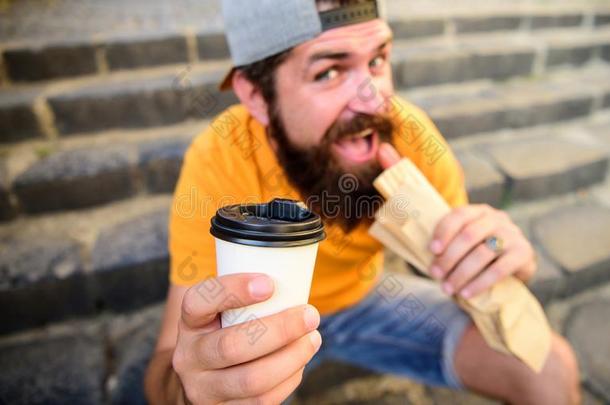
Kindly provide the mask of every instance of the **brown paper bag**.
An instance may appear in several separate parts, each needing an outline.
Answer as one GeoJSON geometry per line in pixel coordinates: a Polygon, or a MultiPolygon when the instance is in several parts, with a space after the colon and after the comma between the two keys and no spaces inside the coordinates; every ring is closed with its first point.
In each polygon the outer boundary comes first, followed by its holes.
{"type": "MultiPolygon", "coordinates": [[[[375,180],[374,185],[386,201],[376,214],[374,222],[368,233],[426,275],[434,257],[428,248],[436,224],[450,211],[450,207],[414,164],[407,159],[403,159],[397,164],[385,171],[375,180]]],[[[521,281],[513,277],[508,277],[484,292],[467,300],[456,296],[456,301],[471,317],[487,343],[494,349],[503,353],[515,355],[535,371],[540,371],[550,350],[551,334],[549,325],[542,308],[536,299],[521,281]]]]}

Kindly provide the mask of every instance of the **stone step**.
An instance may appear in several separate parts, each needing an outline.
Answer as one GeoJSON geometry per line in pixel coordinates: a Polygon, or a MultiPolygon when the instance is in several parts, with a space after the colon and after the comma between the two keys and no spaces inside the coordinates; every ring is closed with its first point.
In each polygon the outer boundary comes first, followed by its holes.
{"type": "Polygon", "coordinates": [[[602,28],[595,31],[588,31],[569,29],[545,29],[534,34],[520,33],[493,32],[485,35],[477,34],[462,35],[458,39],[444,38],[420,39],[413,41],[403,41],[395,43],[394,58],[401,62],[395,69],[396,82],[405,88],[482,79],[501,80],[517,76],[526,76],[554,70],[559,67],[578,66],[597,60],[610,61],[610,29],[602,28]]]}
{"type": "MultiPolygon", "coordinates": [[[[192,63],[228,57],[228,48],[222,30],[222,24],[215,30],[197,28],[185,23],[181,26],[167,27],[160,30],[144,30],[135,33],[131,29],[99,32],[93,34],[86,30],[73,36],[53,35],[28,38],[27,32],[20,36],[7,36],[1,55],[5,65],[7,82],[22,82],[47,80],[84,75],[104,74],[110,71],[182,63],[192,63]]],[[[532,33],[542,29],[565,27],[589,30],[604,26],[610,17],[610,11],[606,7],[582,8],[535,8],[504,10],[492,10],[482,13],[472,12],[414,14],[406,15],[399,5],[395,4],[389,8],[390,23],[397,39],[410,39],[444,35],[449,36],[473,33],[504,31],[532,33]]],[[[217,13],[206,10],[206,18],[218,18],[217,13]]],[[[14,20],[6,23],[12,25],[18,24],[20,19],[17,15],[14,20]]]]}
{"type": "Polygon", "coordinates": [[[229,66],[226,61],[201,64],[173,66],[142,70],[119,72],[104,76],[58,81],[45,85],[35,85],[15,86],[0,93],[0,132],[9,134],[1,138],[0,143],[42,138],[53,139],[59,136],[121,128],[147,128],[175,124],[191,119],[202,119],[216,115],[229,105],[237,101],[232,92],[219,92],[217,86],[229,66]]]}
{"type": "MultiPolygon", "coordinates": [[[[212,117],[229,104],[237,102],[232,92],[218,92],[217,85],[231,64],[226,59],[212,62],[186,64],[118,72],[79,79],[56,81],[45,84],[12,86],[0,91],[0,132],[4,134],[0,140],[0,144],[38,137],[53,137],[118,128],[148,127],[173,124],[187,119],[212,117]]],[[[553,71],[561,67],[610,62],[610,28],[602,28],[592,32],[577,30],[545,30],[534,37],[511,33],[489,34],[482,38],[478,35],[466,35],[454,40],[443,38],[412,41],[397,41],[393,60],[396,85],[400,89],[482,79],[501,80],[553,71]]]]}
{"type": "Polygon", "coordinates": [[[512,128],[521,128],[557,122],[587,116],[601,108],[610,107],[610,83],[606,80],[610,72],[607,64],[596,64],[582,69],[563,70],[540,77],[519,78],[500,84],[482,81],[426,87],[399,93],[427,111],[442,134],[448,139],[452,139],[484,132],[489,132],[512,128]]]}
{"type": "Polygon", "coordinates": [[[38,42],[8,46],[2,51],[8,76],[5,84],[42,81],[81,76],[102,75],[117,71],[177,64],[204,62],[229,58],[229,51],[223,32],[204,32],[198,33],[187,32],[177,33],[138,35],[119,36],[115,35],[105,39],[79,40],[72,39],[55,42],[38,42]]]}
{"type": "MultiPolygon", "coordinates": [[[[5,176],[3,196],[4,206],[0,206],[0,218],[6,221],[19,216],[91,207],[137,195],[168,193],[173,190],[179,174],[184,152],[193,137],[207,127],[209,121],[195,121],[184,124],[151,130],[113,131],[92,138],[85,135],[56,142],[29,142],[10,148],[3,159],[5,176]]],[[[600,120],[577,120],[569,124],[553,125],[481,135],[452,142],[465,170],[468,189],[472,202],[484,202],[498,207],[509,198],[515,200],[529,200],[573,191],[604,181],[610,153],[604,149],[604,140],[596,137],[599,133],[610,132],[610,119],[606,122],[600,120]]]]}
{"type": "Polygon", "coordinates": [[[30,218],[22,218],[0,227],[0,302],[3,308],[12,308],[0,315],[0,334],[30,328],[73,317],[91,316],[106,310],[122,312],[163,300],[167,291],[168,281],[167,223],[171,199],[169,194],[156,196],[138,197],[94,209],[30,218]]]}
{"type": "Polygon", "coordinates": [[[20,214],[34,214],[44,212],[86,208],[137,195],[168,193],[173,191],[182,162],[183,155],[192,138],[208,126],[209,121],[191,121],[177,125],[146,130],[112,131],[93,137],[83,136],[55,141],[42,141],[22,143],[5,152],[5,157],[1,160],[5,173],[4,199],[6,203],[0,207],[0,218],[10,219],[20,214]]]}
{"type": "Polygon", "coordinates": [[[539,270],[530,286],[539,299],[546,304],[558,299],[565,298],[610,281],[610,234],[608,225],[610,220],[610,201],[608,197],[610,190],[610,178],[603,183],[587,189],[561,196],[530,202],[506,205],[505,209],[533,244],[537,251],[539,270]]]}
{"type": "Polygon", "coordinates": [[[591,118],[574,120],[566,123],[543,125],[524,129],[508,130],[480,134],[455,140],[450,143],[464,169],[467,187],[471,203],[486,203],[496,207],[502,207],[514,202],[540,199],[571,192],[604,182],[607,176],[610,151],[610,109],[596,114],[591,118]]]}
{"type": "Polygon", "coordinates": [[[4,403],[20,403],[135,404],[145,404],[142,380],[146,366],[155,346],[163,312],[163,305],[154,305],[126,314],[116,315],[104,313],[91,319],[65,322],[0,338],[0,364],[4,370],[0,378],[0,400],[4,403]]]}
{"type": "Polygon", "coordinates": [[[587,202],[566,207],[555,209],[532,221],[532,228],[533,239],[541,246],[543,250],[566,275],[565,284],[566,294],[570,295],[584,290],[589,287],[610,281],[610,208],[587,202]]]}
{"type": "Polygon", "coordinates": [[[610,298],[607,293],[605,298],[592,299],[575,307],[570,314],[566,322],[566,335],[575,347],[577,355],[590,390],[608,403],[610,402],[610,370],[606,364],[610,356],[610,347],[607,343],[607,337],[610,333],[610,324],[599,320],[607,318],[607,311],[610,304],[610,298]]]}

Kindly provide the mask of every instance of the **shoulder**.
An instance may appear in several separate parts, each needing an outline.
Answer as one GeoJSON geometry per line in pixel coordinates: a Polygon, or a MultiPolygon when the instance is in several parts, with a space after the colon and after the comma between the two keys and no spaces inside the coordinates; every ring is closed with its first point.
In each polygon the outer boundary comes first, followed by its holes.
{"type": "Polygon", "coordinates": [[[396,96],[392,98],[391,109],[391,117],[394,124],[394,129],[393,140],[397,149],[402,155],[410,158],[415,164],[422,169],[425,164],[427,169],[432,169],[434,164],[441,160],[441,166],[447,158],[452,159],[449,146],[444,138],[430,118],[422,109],[405,99],[396,96]]]}
{"type": "Polygon", "coordinates": [[[447,142],[427,113],[417,106],[405,99],[396,96],[392,98],[391,115],[394,126],[393,142],[400,155],[408,158],[415,164],[452,206],[465,204],[467,200],[464,184],[464,174],[461,166],[447,142]]]}
{"type": "Polygon", "coordinates": [[[228,108],[214,118],[204,130],[196,136],[188,149],[185,164],[190,164],[192,160],[202,162],[213,163],[217,165],[235,163],[248,163],[255,148],[259,141],[260,134],[254,134],[252,122],[254,119],[243,105],[238,104],[228,108]]]}
{"type": "Polygon", "coordinates": [[[204,130],[194,138],[185,155],[182,171],[182,177],[187,181],[207,190],[216,189],[225,191],[229,189],[250,189],[256,186],[253,174],[256,168],[256,161],[254,157],[254,152],[257,147],[256,143],[261,134],[255,133],[260,131],[260,125],[252,125],[253,118],[244,106],[238,104],[230,107],[214,118],[204,130]],[[240,179],[237,184],[235,179],[240,179]]]}
{"type": "Polygon", "coordinates": [[[253,118],[242,104],[238,104],[230,107],[225,110],[209,122],[209,124],[194,140],[191,147],[203,152],[213,150],[218,151],[223,149],[228,150],[232,143],[235,143],[236,139],[250,137],[249,123],[253,118]]]}

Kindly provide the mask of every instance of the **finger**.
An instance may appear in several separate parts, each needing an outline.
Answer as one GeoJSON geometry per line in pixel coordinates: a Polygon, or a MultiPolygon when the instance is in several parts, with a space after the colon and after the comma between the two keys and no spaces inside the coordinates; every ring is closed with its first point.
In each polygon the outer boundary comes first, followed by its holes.
{"type": "Polygon", "coordinates": [[[392,145],[388,143],[382,143],[379,148],[378,155],[378,160],[381,166],[384,170],[389,168],[400,161],[401,157],[400,155],[392,145]]]}
{"type": "Polygon", "coordinates": [[[304,368],[302,368],[287,379],[271,390],[257,397],[226,402],[227,404],[234,405],[259,404],[280,404],[296,390],[301,383],[303,376],[304,368]]]}
{"type": "Polygon", "coordinates": [[[183,297],[181,312],[182,321],[190,328],[197,328],[206,325],[214,319],[218,313],[228,309],[237,308],[263,301],[271,296],[274,288],[273,281],[270,277],[263,274],[253,273],[240,273],[215,278],[211,277],[188,289],[183,297]]]}
{"type": "Polygon", "coordinates": [[[488,289],[495,284],[514,272],[524,264],[524,260],[523,255],[516,253],[515,254],[507,252],[499,257],[497,260],[478,276],[464,287],[460,293],[463,298],[470,298],[488,289]]]}
{"type": "Polygon", "coordinates": [[[442,254],[436,257],[433,261],[431,271],[434,278],[443,278],[447,276],[461,260],[463,260],[467,254],[494,232],[497,227],[497,222],[492,219],[488,214],[466,223],[453,239],[451,239],[442,254]]]}
{"type": "Polygon", "coordinates": [[[229,399],[256,397],[267,392],[292,375],[307,364],[319,349],[321,342],[321,337],[319,332],[315,330],[275,352],[251,362],[215,371],[211,377],[210,386],[213,396],[221,398],[231,398],[229,399]]]}
{"type": "Polygon", "coordinates": [[[279,313],[222,329],[201,336],[196,344],[196,351],[199,362],[199,366],[203,366],[206,370],[224,368],[253,360],[275,351],[285,346],[317,328],[321,319],[318,312],[311,304],[287,309],[279,313]],[[257,340],[253,339],[257,330],[263,332],[257,340]]]}
{"type": "Polygon", "coordinates": [[[442,254],[448,244],[466,224],[478,218],[483,215],[488,211],[479,205],[469,205],[467,206],[459,207],[441,219],[435,228],[431,242],[429,247],[432,253],[436,255],[442,254]]]}
{"type": "Polygon", "coordinates": [[[449,275],[443,284],[443,288],[447,294],[451,295],[455,292],[459,292],[468,282],[480,273],[496,258],[497,254],[483,244],[479,244],[461,260],[455,268],[449,275]]]}

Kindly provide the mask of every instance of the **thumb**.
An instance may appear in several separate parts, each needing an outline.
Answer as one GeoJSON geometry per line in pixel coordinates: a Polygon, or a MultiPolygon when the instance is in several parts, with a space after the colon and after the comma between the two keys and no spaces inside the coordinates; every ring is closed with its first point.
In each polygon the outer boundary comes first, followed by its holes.
{"type": "Polygon", "coordinates": [[[400,161],[401,157],[394,147],[388,143],[382,143],[379,148],[377,157],[380,164],[383,170],[385,170],[391,167],[400,161]]]}

